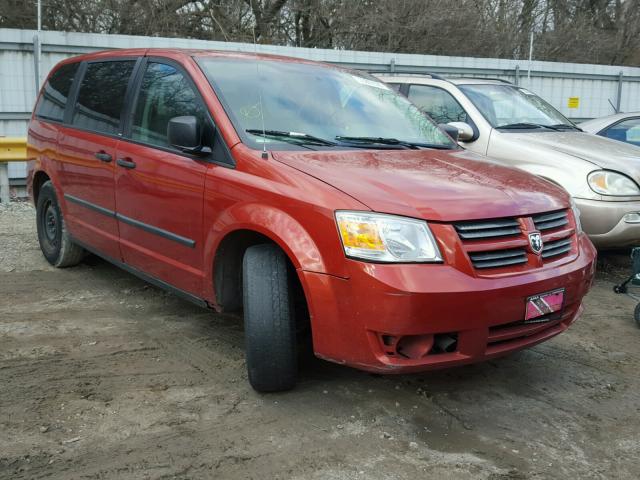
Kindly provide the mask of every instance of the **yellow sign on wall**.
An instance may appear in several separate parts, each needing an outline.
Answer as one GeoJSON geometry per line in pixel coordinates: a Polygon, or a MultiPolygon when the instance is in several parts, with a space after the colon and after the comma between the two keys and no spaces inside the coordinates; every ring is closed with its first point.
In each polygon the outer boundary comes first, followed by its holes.
{"type": "Polygon", "coordinates": [[[569,97],[568,102],[568,108],[579,108],[580,97],[569,97]]]}

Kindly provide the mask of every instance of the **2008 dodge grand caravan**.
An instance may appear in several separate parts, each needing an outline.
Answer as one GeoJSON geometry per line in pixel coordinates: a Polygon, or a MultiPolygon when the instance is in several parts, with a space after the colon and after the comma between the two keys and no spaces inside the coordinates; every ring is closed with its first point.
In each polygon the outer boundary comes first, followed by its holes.
{"type": "Polygon", "coordinates": [[[61,268],[80,262],[86,250],[199,304],[219,310],[244,310],[248,379],[258,391],[284,390],[295,385],[298,341],[310,328],[314,353],[318,357],[370,371],[386,373],[411,372],[475,362],[539,343],[565,330],[581,312],[581,303],[592,282],[595,253],[565,192],[550,183],[530,175],[484,161],[463,150],[406,99],[368,75],[297,59],[221,52],[141,49],[98,53],[65,60],[53,69],[38,99],[28,132],[29,188],[37,208],[37,231],[43,254],[50,263],[61,268]]]}

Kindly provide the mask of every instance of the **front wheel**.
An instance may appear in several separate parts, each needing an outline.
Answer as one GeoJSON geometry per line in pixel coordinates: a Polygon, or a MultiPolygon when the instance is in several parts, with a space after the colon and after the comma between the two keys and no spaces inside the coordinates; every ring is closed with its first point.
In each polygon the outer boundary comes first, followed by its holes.
{"type": "Polygon", "coordinates": [[[296,326],[293,303],[293,297],[286,256],[276,245],[264,244],[249,247],[244,255],[243,264],[243,296],[246,354],[246,359],[249,381],[254,389],[261,392],[270,392],[288,390],[295,386],[297,373],[296,326]]]}
{"type": "Polygon", "coordinates": [[[51,181],[47,181],[41,187],[36,206],[36,217],[38,238],[41,250],[45,258],[51,265],[61,268],[76,265],[81,261],[86,251],[72,241],[69,234],[51,181]]]}

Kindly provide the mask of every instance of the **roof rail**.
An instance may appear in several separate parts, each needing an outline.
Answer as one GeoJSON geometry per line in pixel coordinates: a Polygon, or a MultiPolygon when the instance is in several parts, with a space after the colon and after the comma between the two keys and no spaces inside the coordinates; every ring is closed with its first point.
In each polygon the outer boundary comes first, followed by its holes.
{"type": "Polygon", "coordinates": [[[508,84],[512,85],[514,84],[510,81],[505,79],[500,78],[482,77],[468,77],[471,78],[477,78],[483,80],[488,80],[497,81],[508,84]]]}
{"type": "Polygon", "coordinates": [[[445,78],[440,75],[430,72],[424,72],[423,75],[425,75],[429,76],[433,79],[442,80],[446,80],[445,78]]]}
{"type": "Polygon", "coordinates": [[[486,77],[464,76],[466,75],[457,76],[453,73],[449,78],[445,78],[442,76],[434,73],[428,72],[421,73],[434,79],[448,81],[451,79],[472,79],[485,80],[496,81],[507,84],[512,85],[514,84],[510,81],[505,79],[494,77],[486,77]]]}

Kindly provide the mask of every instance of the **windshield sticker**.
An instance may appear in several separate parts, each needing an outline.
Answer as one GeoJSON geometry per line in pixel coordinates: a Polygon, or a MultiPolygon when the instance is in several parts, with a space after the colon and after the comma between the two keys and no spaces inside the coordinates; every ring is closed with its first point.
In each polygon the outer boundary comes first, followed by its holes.
{"type": "Polygon", "coordinates": [[[251,134],[256,136],[258,137],[253,140],[257,143],[259,144],[263,144],[282,143],[274,139],[258,136],[261,134],[251,134]]]}
{"type": "Polygon", "coordinates": [[[251,105],[244,106],[239,109],[240,113],[243,117],[251,119],[260,118],[261,116],[260,104],[258,103],[251,105]]]}

